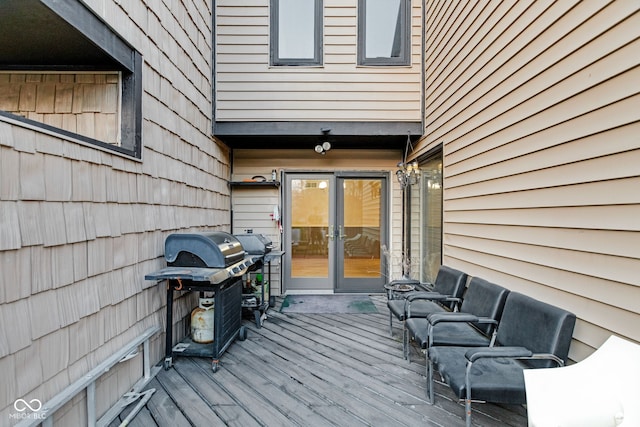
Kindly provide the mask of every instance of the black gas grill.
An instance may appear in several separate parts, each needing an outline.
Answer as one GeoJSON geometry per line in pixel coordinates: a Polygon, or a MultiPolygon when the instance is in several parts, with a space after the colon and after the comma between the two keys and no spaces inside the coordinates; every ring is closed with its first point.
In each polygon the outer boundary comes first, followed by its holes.
{"type": "Polygon", "coordinates": [[[267,237],[261,234],[247,233],[249,234],[238,234],[234,236],[238,239],[246,253],[251,254],[263,256],[268,253],[273,249],[273,245],[271,240],[267,237]]]}
{"type": "Polygon", "coordinates": [[[218,231],[214,232],[193,233],[177,234],[172,234],[168,236],[165,242],[165,257],[168,266],[183,266],[225,268],[243,260],[245,255],[245,251],[240,241],[234,236],[224,232],[218,231]]]}
{"type": "Polygon", "coordinates": [[[217,371],[219,358],[236,337],[242,339],[246,338],[246,331],[242,325],[242,277],[260,257],[252,254],[247,254],[239,240],[229,233],[216,231],[210,232],[170,234],[165,241],[165,257],[168,267],[145,276],[147,280],[167,280],[167,309],[165,369],[169,369],[173,363],[173,357],[179,355],[189,356],[212,357],[212,370],[217,371]],[[201,296],[206,292],[213,292],[215,301],[214,316],[214,339],[212,344],[202,344],[194,342],[188,337],[174,347],[172,341],[173,291],[183,291],[200,292],[201,296]]]}
{"type": "Polygon", "coordinates": [[[252,313],[257,327],[261,327],[263,322],[266,317],[266,311],[275,303],[271,297],[271,260],[282,257],[283,251],[274,251],[272,242],[267,236],[260,234],[249,233],[234,235],[240,242],[247,253],[256,257],[248,272],[248,278],[250,282],[243,287],[243,296],[242,305],[244,312],[252,313]],[[265,265],[269,267],[265,276],[265,265]]]}

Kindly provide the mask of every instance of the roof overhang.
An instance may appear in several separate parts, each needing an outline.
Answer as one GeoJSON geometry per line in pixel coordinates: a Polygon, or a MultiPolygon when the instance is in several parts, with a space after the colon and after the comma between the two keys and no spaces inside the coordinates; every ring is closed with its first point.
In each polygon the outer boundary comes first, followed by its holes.
{"type": "Polygon", "coordinates": [[[328,140],[334,148],[349,149],[365,148],[374,149],[404,149],[408,136],[415,142],[422,134],[422,124],[418,122],[215,122],[214,135],[223,142],[232,148],[255,149],[294,149],[308,146],[312,148],[317,144],[328,140]]]}

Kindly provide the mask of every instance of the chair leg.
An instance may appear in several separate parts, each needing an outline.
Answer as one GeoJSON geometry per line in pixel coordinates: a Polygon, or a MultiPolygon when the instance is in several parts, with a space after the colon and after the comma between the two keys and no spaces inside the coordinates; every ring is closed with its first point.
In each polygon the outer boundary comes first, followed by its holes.
{"type": "Polygon", "coordinates": [[[393,319],[393,314],[390,309],[389,312],[389,331],[391,338],[393,335],[392,327],[393,319]]]}
{"type": "Polygon", "coordinates": [[[471,396],[470,373],[472,364],[471,362],[467,362],[465,378],[466,397],[465,402],[465,415],[466,427],[472,427],[471,420],[471,396]]]}
{"type": "Polygon", "coordinates": [[[425,354],[425,362],[426,376],[427,388],[426,386],[427,395],[430,405],[434,403],[433,377],[433,366],[428,356],[428,348],[425,354]]]}
{"type": "Polygon", "coordinates": [[[405,359],[405,360],[409,360],[408,339],[408,330],[404,321],[403,323],[403,355],[405,359]]]}

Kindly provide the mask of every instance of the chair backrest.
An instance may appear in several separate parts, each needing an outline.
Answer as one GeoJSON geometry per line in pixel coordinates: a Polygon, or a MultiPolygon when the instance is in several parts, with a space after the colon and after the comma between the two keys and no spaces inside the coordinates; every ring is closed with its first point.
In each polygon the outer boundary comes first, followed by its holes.
{"type": "MultiPolygon", "coordinates": [[[[534,353],[542,353],[553,354],[566,363],[576,319],[574,314],[550,304],[545,303],[517,292],[510,292],[506,300],[495,343],[502,346],[517,346],[526,347],[534,353]]],[[[525,364],[533,368],[546,367],[555,367],[556,363],[546,360],[526,360],[525,364]]]]}
{"type": "MultiPolygon", "coordinates": [[[[478,277],[473,277],[470,281],[469,285],[464,295],[462,304],[460,308],[460,312],[469,313],[482,317],[500,321],[507,296],[510,292],[505,288],[478,277]]],[[[494,325],[483,323],[475,325],[479,330],[488,336],[492,332],[494,325]]]]}
{"type": "MultiPolygon", "coordinates": [[[[462,298],[465,288],[467,280],[467,274],[463,272],[444,265],[441,265],[439,269],[436,279],[434,283],[433,291],[437,292],[443,295],[451,296],[457,298],[462,298]]],[[[445,302],[443,305],[453,310],[456,304],[455,302],[445,302]]]]}

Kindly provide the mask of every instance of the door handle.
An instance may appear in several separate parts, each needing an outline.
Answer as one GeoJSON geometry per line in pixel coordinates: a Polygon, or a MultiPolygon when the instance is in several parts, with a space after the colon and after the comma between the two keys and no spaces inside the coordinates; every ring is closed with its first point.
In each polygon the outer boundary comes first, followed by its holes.
{"type": "Polygon", "coordinates": [[[330,240],[334,240],[335,236],[334,227],[335,226],[331,225],[330,224],[328,233],[328,237],[330,240]]]}
{"type": "Polygon", "coordinates": [[[343,234],[343,230],[341,224],[339,227],[338,225],[339,232],[338,230],[339,236],[338,234],[339,239],[343,240],[343,239],[348,236],[345,234],[343,234]]]}

